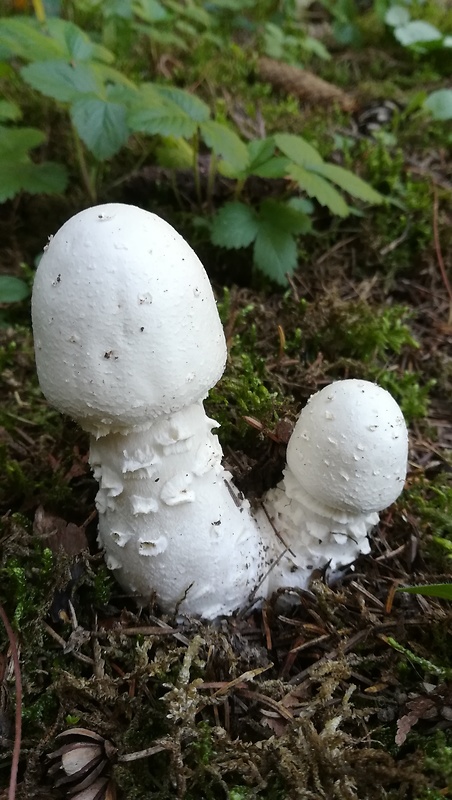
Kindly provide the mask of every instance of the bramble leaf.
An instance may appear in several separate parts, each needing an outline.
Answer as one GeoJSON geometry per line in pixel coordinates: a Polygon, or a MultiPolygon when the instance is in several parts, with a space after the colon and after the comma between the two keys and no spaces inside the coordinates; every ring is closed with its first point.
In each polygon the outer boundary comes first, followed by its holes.
{"type": "Polygon", "coordinates": [[[210,116],[210,111],[208,106],[201,99],[186,91],[173,86],[166,86],[155,84],[147,84],[152,87],[160,97],[170,101],[181,109],[193,120],[197,122],[202,122],[208,120],[210,116]]]}
{"type": "Polygon", "coordinates": [[[33,88],[45,95],[63,102],[72,102],[78,99],[82,94],[102,94],[103,90],[102,84],[93,71],[88,65],[82,64],[72,65],[62,60],[53,60],[51,61],[38,61],[23,67],[20,71],[23,78],[33,88]]]}
{"type": "Polygon", "coordinates": [[[249,246],[254,241],[259,229],[257,214],[251,207],[239,202],[228,202],[217,213],[213,219],[211,231],[211,241],[216,245],[231,249],[237,249],[249,246]]]}
{"type": "Polygon", "coordinates": [[[320,204],[327,207],[332,213],[342,217],[348,216],[350,210],[346,202],[333,186],[321,176],[293,163],[288,170],[288,174],[310,197],[315,197],[320,204]]]}
{"type": "Polygon", "coordinates": [[[254,245],[254,263],[262,272],[280,285],[287,286],[287,274],[292,274],[297,265],[297,249],[296,242],[292,234],[266,221],[260,226],[254,245]]]}
{"type": "Polygon", "coordinates": [[[424,109],[427,109],[435,120],[447,120],[452,119],[452,89],[441,89],[431,93],[426,99],[423,104],[424,109]]]}
{"type": "Polygon", "coordinates": [[[27,284],[19,278],[9,275],[0,275],[0,303],[9,303],[18,302],[29,296],[30,290],[27,284]]]}
{"type": "Polygon", "coordinates": [[[58,42],[53,39],[47,34],[38,29],[37,24],[34,20],[26,18],[3,18],[1,23],[0,32],[0,46],[6,47],[12,54],[29,61],[55,59],[63,58],[65,55],[65,48],[58,42]]]}
{"type": "Polygon", "coordinates": [[[125,109],[122,105],[95,97],[88,97],[81,98],[72,105],[70,113],[72,121],[81,139],[98,160],[105,160],[116,154],[127,140],[129,135],[125,109]]]}
{"type": "Polygon", "coordinates": [[[240,170],[245,169],[249,161],[248,149],[236,133],[224,125],[212,120],[208,120],[200,124],[200,132],[203,139],[207,145],[216,155],[223,158],[232,166],[240,170]]]}
{"type": "Polygon", "coordinates": [[[274,137],[277,146],[281,151],[285,155],[289,158],[296,164],[300,166],[308,166],[317,163],[322,163],[323,160],[318,150],[303,138],[292,134],[278,133],[274,137]]]}
{"type": "Polygon", "coordinates": [[[352,172],[336,165],[323,162],[319,164],[312,165],[310,169],[317,174],[330,180],[353,196],[364,201],[377,204],[383,201],[382,195],[375,190],[366,182],[352,172]]]}

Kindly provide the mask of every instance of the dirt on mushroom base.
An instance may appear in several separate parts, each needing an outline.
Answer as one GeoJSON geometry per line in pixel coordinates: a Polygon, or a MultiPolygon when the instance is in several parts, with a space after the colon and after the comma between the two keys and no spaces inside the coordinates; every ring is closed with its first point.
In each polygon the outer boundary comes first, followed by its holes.
{"type": "MultiPolygon", "coordinates": [[[[417,282],[399,283],[392,299],[409,310],[396,313],[380,280],[354,281],[348,268],[354,257],[350,246],[296,279],[289,299],[236,289],[223,298],[224,323],[231,346],[230,369],[211,401],[211,413],[224,415],[228,464],[247,493],[257,496],[277,479],[284,462],[284,436],[278,436],[277,418],[290,424],[310,393],[336,377],[356,376],[387,381],[398,388],[412,421],[412,470],[406,494],[383,516],[370,557],[362,558],[340,583],[328,589],[319,574],[310,591],[298,593],[292,603],[224,622],[216,629],[193,620],[177,626],[152,607],[139,615],[129,600],[120,596],[97,551],[92,513],[95,485],[86,465],[87,441],[74,425],[48,409],[36,386],[29,329],[17,328],[2,332],[2,468],[3,474],[0,599],[19,631],[24,698],[24,749],[18,797],[47,797],[45,754],[52,751],[54,734],[71,726],[87,727],[112,740],[121,753],[139,750],[163,739],[172,746],[149,759],[111,766],[119,797],[293,798],[440,798],[451,781],[447,766],[450,657],[446,644],[451,615],[447,604],[393,593],[396,583],[439,582],[446,554],[432,539],[432,514],[436,508],[447,519],[452,503],[447,453],[451,449],[452,423],[445,401],[450,390],[449,330],[437,320],[447,318],[443,289],[436,271],[426,268],[417,282]],[[425,418],[425,387],[432,380],[430,409],[425,418]],[[262,427],[260,432],[243,419],[244,410],[262,427]],[[78,554],[66,552],[77,538],[78,554]]],[[[0,786],[8,785],[10,748],[13,740],[14,688],[5,636],[1,631],[1,680],[9,700],[2,709],[3,758],[0,762],[0,786]]]]}

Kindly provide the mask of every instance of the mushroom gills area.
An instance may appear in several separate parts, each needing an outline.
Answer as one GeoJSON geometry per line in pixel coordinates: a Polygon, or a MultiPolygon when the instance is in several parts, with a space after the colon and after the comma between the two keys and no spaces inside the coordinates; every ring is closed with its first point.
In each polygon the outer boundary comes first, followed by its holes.
{"type": "Polygon", "coordinates": [[[99,513],[99,542],[105,551],[107,564],[125,590],[148,602],[153,596],[166,613],[195,614],[210,619],[229,614],[258,601],[256,586],[261,597],[267,594],[266,581],[261,582],[267,570],[262,538],[247,501],[241,498],[221,464],[222,452],[217,436],[211,431],[219,425],[207,416],[201,401],[177,412],[161,417],[147,429],[139,432],[109,434],[91,441],[90,461],[99,484],[96,502],[99,513]]]}

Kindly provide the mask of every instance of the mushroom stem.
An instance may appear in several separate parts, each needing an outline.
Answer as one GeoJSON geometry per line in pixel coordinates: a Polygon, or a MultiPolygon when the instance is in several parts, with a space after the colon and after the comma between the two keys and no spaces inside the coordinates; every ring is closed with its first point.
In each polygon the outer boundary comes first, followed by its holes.
{"type": "Polygon", "coordinates": [[[212,619],[247,605],[251,594],[265,570],[262,540],[256,523],[250,513],[249,503],[241,497],[230,481],[231,475],[221,466],[222,450],[217,437],[211,431],[219,425],[206,415],[201,401],[175,412],[161,416],[145,430],[109,434],[91,441],[90,461],[100,485],[96,500],[99,516],[99,541],[106,554],[107,564],[125,589],[148,601],[154,589],[163,611],[196,614],[212,619]]]}

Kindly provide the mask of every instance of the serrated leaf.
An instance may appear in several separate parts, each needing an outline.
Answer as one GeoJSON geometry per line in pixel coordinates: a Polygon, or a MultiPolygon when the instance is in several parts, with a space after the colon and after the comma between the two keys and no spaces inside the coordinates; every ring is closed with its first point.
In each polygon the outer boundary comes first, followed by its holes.
{"type": "Polygon", "coordinates": [[[323,162],[324,163],[312,165],[311,170],[316,173],[330,180],[341,188],[348,192],[352,196],[367,202],[378,204],[383,201],[382,195],[371,187],[368,183],[363,180],[350,171],[339,166],[323,162]]]}
{"type": "Polygon", "coordinates": [[[46,28],[53,39],[60,45],[65,57],[72,60],[79,61],[86,61],[93,58],[94,46],[88,35],[79,28],[74,23],[56,18],[49,18],[46,22],[46,28]]]}
{"type": "Polygon", "coordinates": [[[327,207],[332,213],[345,218],[350,213],[350,209],[345,201],[335,188],[322,177],[300,166],[294,164],[289,167],[288,174],[309,196],[315,197],[320,204],[327,207]]]}
{"type": "Polygon", "coordinates": [[[63,102],[72,102],[78,99],[82,94],[101,94],[103,89],[102,84],[90,67],[84,64],[76,64],[72,65],[62,60],[36,62],[23,67],[20,72],[26,83],[43,94],[63,102]]]}
{"type": "Polygon", "coordinates": [[[163,21],[168,19],[168,13],[162,4],[156,0],[139,0],[133,4],[133,9],[136,15],[141,19],[147,22],[153,23],[163,21]]]}
{"type": "Polygon", "coordinates": [[[6,275],[0,275],[0,303],[9,303],[18,302],[28,297],[30,293],[30,290],[27,284],[22,280],[14,276],[6,275]]]}
{"type": "Polygon", "coordinates": [[[67,181],[67,174],[63,165],[51,162],[45,162],[41,164],[35,164],[30,161],[19,163],[0,161],[0,203],[12,198],[21,191],[26,191],[30,193],[59,193],[64,191],[67,181]]]}
{"type": "Polygon", "coordinates": [[[86,97],[78,100],[71,108],[70,114],[73,123],[81,139],[98,160],[105,160],[117,153],[127,140],[129,135],[129,129],[127,124],[126,111],[122,105],[94,97],[86,97]]]}
{"type": "Polygon", "coordinates": [[[213,219],[211,231],[211,241],[216,245],[231,249],[237,249],[249,246],[254,241],[259,229],[258,221],[256,212],[248,206],[239,202],[231,202],[224,205],[217,213],[213,219]]]}
{"type": "Polygon", "coordinates": [[[0,45],[8,49],[11,54],[18,56],[28,61],[55,59],[64,57],[65,53],[65,48],[58,42],[53,39],[47,34],[38,29],[37,24],[35,20],[26,18],[22,19],[19,18],[9,19],[2,18],[0,26],[0,45]]]}
{"type": "Polygon", "coordinates": [[[99,81],[100,84],[108,83],[120,87],[136,92],[138,87],[122,72],[108,64],[97,62],[91,62],[90,68],[99,81]]]}
{"type": "Polygon", "coordinates": [[[172,86],[167,86],[156,84],[147,84],[154,89],[158,96],[170,101],[184,111],[190,118],[196,122],[203,122],[209,119],[210,115],[210,109],[202,100],[189,92],[172,86]]]}
{"type": "Polygon", "coordinates": [[[404,587],[399,587],[398,591],[426,596],[435,597],[448,600],[452,600],[452,583],[447,583],[445,584],[432,584],[420,586],[404,587]]]}
{"type": "Polygon", "coordinates": [[[188,139],[194,135],[197,127],[195,122],[191,119],[180,109],[174,105],[164,105],[163,104],[155,107],[135,109],[129,114],[128,123],[132,130],[153,135],[159,134],[163,136],[167,136],[182,137],[188,139]]]}
{"type": "Polygon", "coordinates": [[[34,128],[20,128],[0,126],[0,160],[8,162],[18,160],[27,154],[29,150],[38,146],[44,142],[46,137],[42,131],[34,128]]]}
{"type": "Polygon", "coordinates": [[[423,107],[429,111],[435,120],[447,120],[452,119],[452,89],[442,89],[431,93],[427,98],[423,104],[423,107]]]}
{"type": "Polygon", "coordinates": [[[22,116],[22,112],[20,108],[16,103],[5,100],[0,100],[0,121],[15,121],[20,120],[22,116]]]}
{"type": "Polygon", "coordinates": [[[249,173],[258,177],[272,179],[282,178],[286,176],[288,167],[291,162],[286,156],[275,156],[259,166],[249,169],[249,173]]]}
{"type": "Polygon", "coordinates": [[[261,203],[259,211],[259,219],[261,224],[272,226],[293,235],[305,233],[311,228],[310,220],[305,213],[286,203],[271,199],[266,199],[261,203]]]}
{"type": "Polygon", "coordinates": [[[314,147],[302,137],[291,134],[280,133],[275,135],[274,139],[277,146],[281,151],[285,155],[298,166],[310,166],[311,164],[322,163],[323,159],[317,149],[314,147]]]}
{"type": "Polygon", "coordinates": [[[297,246],[294,238],[289,232],[265,222],[260,225],[254,245],[254,263],[263,273],[282,286],[287,286],[287,275],[292,274],[297,265],[297,246]]]}
{"type": "Polygon", "coordinates": [[[248,163],[248,151],[246,146],[234,131],[231,130],[224,125],[212,120],[200,123],[200,132],[204,141],[214,154],[223,158],[231,165],[239,170],[245,169],[248,163]]]}

